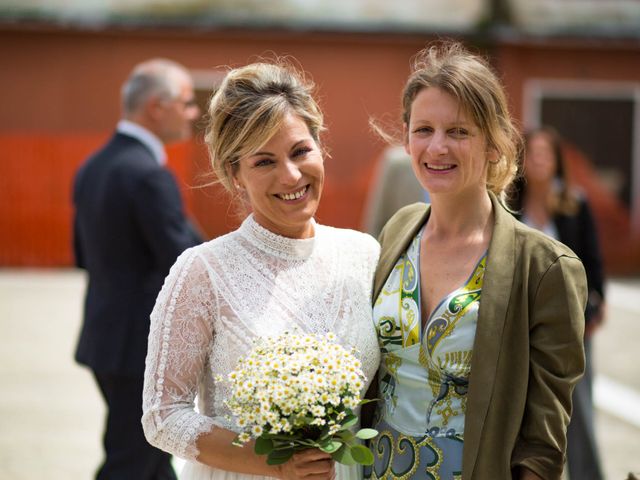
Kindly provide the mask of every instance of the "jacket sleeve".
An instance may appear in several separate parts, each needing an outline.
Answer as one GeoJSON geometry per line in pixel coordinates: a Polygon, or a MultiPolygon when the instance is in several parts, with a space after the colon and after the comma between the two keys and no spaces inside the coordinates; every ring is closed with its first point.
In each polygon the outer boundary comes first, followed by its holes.
{"type": "Polygon", "coordinates": [[[184,250],[201,242],[202,240],[186,216],[178,186],[171,172],[165,169],[158,169],[147,172],[140,179],[136,186],[136,191],[133,195],[133,203],[138,223],[152,251],[160,269],[167,272],[178,256],[184,250]]]}
{"type": "Polygon", "coordinates": [[[73,226],[73,244],[74,258],[76,267],[81,268],[86,268],[85,257],[84,252],[82,246],[82,242],[80,238],[80,231],[78,225],[78,221],[77,217],[74,217],[73,226]]]}
{"type": "Polygon", "coordinates": [[[78,206],[79,200],[78,200],[81,178],[83,174],[83,170],[81,168],[74,179],[72,199],[74,209],[72,237],[73,243],[74,262],[77,268],[86,268],[86,264],[84,251],[82,247],[82,242],[79,225],[78,212],[78,206]]]}
{"type": "Polygon", "coordinates": [[[529,381],[524,416],[512,458],[512,467],[526,467],[547,480],[561,479],[566,447],[566,431],[571,413],[571,396],[574,386],[583,373],[585,365],[583,340],[584,326],[584,309],[587,297],[586,277],[581,262],[575,257],[563,255],[555,260],[542,275],[533,293],[533,302],[530,311],[530,357],[529,381]]]}

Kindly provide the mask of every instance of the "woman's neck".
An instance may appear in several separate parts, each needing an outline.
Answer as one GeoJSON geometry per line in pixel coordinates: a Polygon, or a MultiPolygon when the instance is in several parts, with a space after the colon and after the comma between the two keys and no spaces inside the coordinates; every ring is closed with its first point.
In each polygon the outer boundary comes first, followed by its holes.
{"type": "Polygon", "coordinates": [[[549,207],[549,203],[551,192],[551,186],[546,183],[529,183],[527,187],[526,193],[522,207],[524,215],[528,218],[528,222],[532,223],[537,228],[542,229],[549,221],[551,216],[549,207]]]}
{"type": "Polygon", "coordinates": [[[482,189],[482,193],[464,198],[452,195],[433,195],[431,199],[431,210],[425,233],[434,240],[441,240],[454,239],[459,240],[484,238],[485,234],[490,234],[493,223],[492,203],[487,191],[482,189]]]}

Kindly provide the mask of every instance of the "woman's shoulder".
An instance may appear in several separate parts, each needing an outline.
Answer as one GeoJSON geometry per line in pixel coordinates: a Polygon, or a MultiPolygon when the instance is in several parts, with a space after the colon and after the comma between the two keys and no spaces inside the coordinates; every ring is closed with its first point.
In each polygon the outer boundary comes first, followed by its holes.
{"type": "Polygon", "coordinates": [[[584,275],[584,269],[578,256],[567,246],[544,233],[530,227],[510,216],[504,217],[507,221],[499,222],[500,233],[494,230],[494,238],[497,234],[502,240],[489,248],[489,262],[493,253],[502,259],[497,265],[502,269],[512,269],[514,275],[521,280],[525,279],[531,287],[537,288],[544,279],[553,279],[571,283],[582,282],[584,275]]]}
{"type": "Polygon", "coordinates": [[[385,227],[386,228],[394,227],[396,225],[403,225],[407,222],[412,222],[416,221],[424,215],[428,209],[429,205],[423,202],[417,202],[401,208],[390,218],[385,227]]]}
{"type": "MultiPolygon", "coordinates": [[[[557,240],[537,229],[530,227],[524,223],[517,217],[517,213],[510,210],[506,207],[504,203],[493,196],[494,207],[495,211],[495,228],[499,230],[499,234],[494,230],[494,235],[498,234],[500,238],[504,238],[513,234],[515,251],[522,255],[536,256],[543,258],[551,258],[553,261],[561,256],[577,257],[571,249],[557,240]]],[[[504,246],[501,242],[499,246],[504,246]]]]}
{"type": "Polygon", "coordinates": [[[231,258],[238,249],[233,248],[232,244],[235,232],[231,232],[186,249],[180,254],[171,268],[164,282],[169,284],[177,282],[177,285],[188,284],[200,284],[203,279],[208,278],[211,271],[216,269],[216,265],[226,261],[233,263],[235,259],[231,258]]]}
{"type": "Polygon", "coordinates": [[[380,247],[377,240],[369,234],[353,229],[333,227],[324,225],[318,225],[324,235],[337,241],[344,247],[348,246],[358,250],[364,250],[370,252],[378,252],[380,247]]]}
{"type": "Polygon", "coordinates": [[[379,237],[380,243],[384,246],[391,239],[397,239],[400,232],[404,232],[408,230],[415,230],[418,225],[425,216],[429,208],[428,204],[421,202],[417,202],[401,208],[389,219],[383,228],[379,237]]]}
{"type": "Polygon", "coordinates": [[[515,229],[515,237],[517,246],[520,251],[525,252],[555,261],[558,258],[562,256],[579,258],[569,247],[557,240],[538,230],[528,226],[514,218],[515,229]]]}
{"type": "Polygon", "coordinates": [[[223,257],[237,250],[231,246],[237,237],[237,231],[233,231],[203,242],[195,246],[185,249],[177,259],[176,264],[187,264],[192,267],[194,263],[203,267],[211,263],[212,257],[223,257]]]}

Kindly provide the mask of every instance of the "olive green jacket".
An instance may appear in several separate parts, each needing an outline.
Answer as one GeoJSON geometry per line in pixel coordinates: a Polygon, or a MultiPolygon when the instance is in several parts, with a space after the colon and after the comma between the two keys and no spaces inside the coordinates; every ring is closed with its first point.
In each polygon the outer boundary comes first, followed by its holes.
{"type": "MultiPolygon", "coordinates": [[[[489,247],[471,366],[465,423],[462,478],[466,480],[499,480],[512,478],[512,473],[525,466],[546,480],[560,479],[565,459],[566,431],[571,411],[571,393],[584,368],[583,331],[587,289],[586,279],[582,263],[568,247],[518,222],[491,194],[495,219],[493,234],[489,247]]],[[[382,251],[375,279],[373,299],[377,298],[395,263],[428,218],[430,207],[421,202],[403,208],[387,223],[380,236],[382,251]]]]}

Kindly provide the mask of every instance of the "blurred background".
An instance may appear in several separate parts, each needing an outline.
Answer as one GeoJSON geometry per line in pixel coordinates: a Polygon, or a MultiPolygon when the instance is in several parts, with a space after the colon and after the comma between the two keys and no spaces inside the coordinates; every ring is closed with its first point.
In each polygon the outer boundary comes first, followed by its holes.
{"type": "MultiPolygon", "coordinates": [[[[79,326],[84,276],[72,268],[70,183],[79,164],[109,138],[120,115],[120,86],[134,64],[151,57],[168,57],[185,65],[194,76],[201,111],[228,65],[238,66],[272,54],[293,56],[316,82],[328,129],[324,141],[331,155],[326,162],[327,178],[318,220],[324,224],[361,229],[368,190],[386,145],[368,129],[370,116],[399,125],[401,92],[412,56],[430,40],[446,37],[457,38],[486,55],[500,73],[509,94],[512,111],[523,129],[552,124],[565,138],[571,181],[585,192],[594,211],[607,275],[613,288],[605,331],[598,340],[598,371],[615,377],[630,392],[631,408],[640,411],[640,378],[635,345],[640,335],[640,89],[640,1],[634,0],[119,0],[0,0],[0,296],[0,383],[6,387],[0,403],[0,478],[87,478],[98,459],[101,406],[88,374],[72,363],[72,351],[79,326]],[[48,421],[33,412],[49,408],[53,397],[41,390],[54,384],[55,375],[62,379],[59,409],[72,417],[58,416],[55,430],[80,424],[70,435],[74,442],[58,444],[59,435],[37,430],[48,421]],[[34,452],[55,458],[46,445],[65,450],[55,456],[62,472],[43,461],[40,473],[26,473],[23,468],[34,452]],[[26,421],[39,425],[30,434],[17,424],[26,421]],[[39,386],[29,387],[26,371],[39,386]],[[63,395],[76,390],[73,402],[63,395]],[[69,471],[68,463],[81,467],[69,471]]],[[[212,180],[202,137],[204,119],[192,141],[169,148],[169,165],[180,181],[187,207],[210,239],[233,229],[239,224],[222,189],[207,184],[212,180]]],[[[640,470],[640,422],[608,413],[599,416],[599,433],[614,457],[603,458],[609,478],[622,479],[624,472],[640,470]]]]}
{"type": "MultiPolygon", "coordinates": [[[[342,227],[361,228],[364,204],[374,169],[385,146],[367,127],[370,116],[399,121],[399,99],[411,57],[430,40],[442,36],[460,38],[472,48],[487,55],[504,78],[514,114],[524,128],[550,123],[568,140],[571,179],[586,192],[595,212],[608,272],[611,276],[640,274],[640,1],[631,0],[273,0],[266,2],[255,0],[0,0],[0,90],[4,100],[0,116],[0,232],[0,266],[71,266],[71,178],[81,161],[109,137],[119,116],[119,88],[134,64],[149,57],[166,56],[185,64],[195,76],[202,111],[226,65],[238,66],[271,53],[294,56],[317,83],[328,126],[325,142],[329,149],[326,190],[318,216],[321,222],[342,227]]],[[[209,167],[200,132],[191,143],[170,150],[170,164],[182,182],[187,205],[210,238],[231,230],[237,223],[221,190],[205,186],[209,167]]]]}

